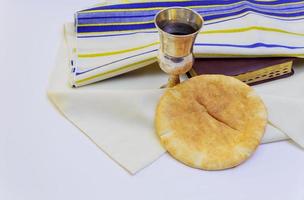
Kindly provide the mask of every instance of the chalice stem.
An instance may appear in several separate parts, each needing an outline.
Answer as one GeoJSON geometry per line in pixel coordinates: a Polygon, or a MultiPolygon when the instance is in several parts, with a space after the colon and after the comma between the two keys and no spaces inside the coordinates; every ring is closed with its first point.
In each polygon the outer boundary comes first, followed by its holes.
{"type": "Polygon", "coordinates": [[[168,83],[167,87],[169,88],[173,87],[181,82],[180,81],[179,75],[170,75],[168,81],[168,83]]]}

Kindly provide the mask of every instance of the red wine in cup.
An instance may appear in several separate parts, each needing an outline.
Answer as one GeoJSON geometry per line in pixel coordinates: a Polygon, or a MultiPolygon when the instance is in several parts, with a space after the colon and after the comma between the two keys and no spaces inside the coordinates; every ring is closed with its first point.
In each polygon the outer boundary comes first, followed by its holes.
{"type": "Polygon", "coordinates": [[[198,30],[193,26],[189,24],[181,22],[171,21],[167,21],[167,22],[163,24],[160,28],[164,31],[173,35],[186,35],[194,33],[198,30]]]}

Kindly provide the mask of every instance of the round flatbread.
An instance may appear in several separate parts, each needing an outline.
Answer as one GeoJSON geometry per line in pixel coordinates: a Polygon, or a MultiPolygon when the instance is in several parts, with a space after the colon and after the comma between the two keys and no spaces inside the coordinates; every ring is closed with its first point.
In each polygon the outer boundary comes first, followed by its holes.
{"type": "Polygon", "coordinates": [[[173,157],[187,165],[195,168],[199,168],[207,170],[219,170],[233,167],[238,165],[250,157],[260,143],[267,121],[267,114],[266,109],[260,97],[255,93],[253,89],[244,83],[234,78],[221,75],[201,75],[190,79],[172,88],[167,89],[159,102],[156,110],[155,123],[156,131],[163,145],[173,157]]]}

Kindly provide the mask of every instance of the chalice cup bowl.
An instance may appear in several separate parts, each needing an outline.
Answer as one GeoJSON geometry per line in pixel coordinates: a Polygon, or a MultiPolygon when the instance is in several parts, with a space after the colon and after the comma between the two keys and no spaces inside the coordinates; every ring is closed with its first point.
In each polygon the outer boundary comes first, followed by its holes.
{"type": "Polygon", "coordinates": [[[193,47],[196,37],[200,30],[203,24],[203,19],[201,15],[194,11],[188,8],[180,7],[171,7],[160,11],[155,17],[155,24],[158,30],[160,39],[160,46],[157,57],[160,68],[165,72],[169,74],[169,78],[168,82],[167,87],[172,87],[176,85],[180,82],[179,76],[185,73],[191,69],[193,65],[194,61],[193,51],[193,47]]]}

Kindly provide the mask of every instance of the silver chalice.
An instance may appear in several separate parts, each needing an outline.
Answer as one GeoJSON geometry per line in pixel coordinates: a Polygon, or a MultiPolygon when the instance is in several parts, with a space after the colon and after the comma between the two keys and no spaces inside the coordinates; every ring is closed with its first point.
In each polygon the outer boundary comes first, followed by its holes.
{"type": "Polygon", "coordinates": [[[169,78],[168,82],[167,87],[172,87],[180,82],[179,76],[185,73],[191,69],[193,65],[194,60],[193,51],[193,47],[196,37],[200,30],[203,24],[203,19],[201,15],[194,11],[190,9],[182,7],[170,7],[159,12],[155,17],[155,24],[158,30],[160,39],[160,48],[158,52],[158,62],[161,69],[165,72],[169,74],[169,78]]]}

